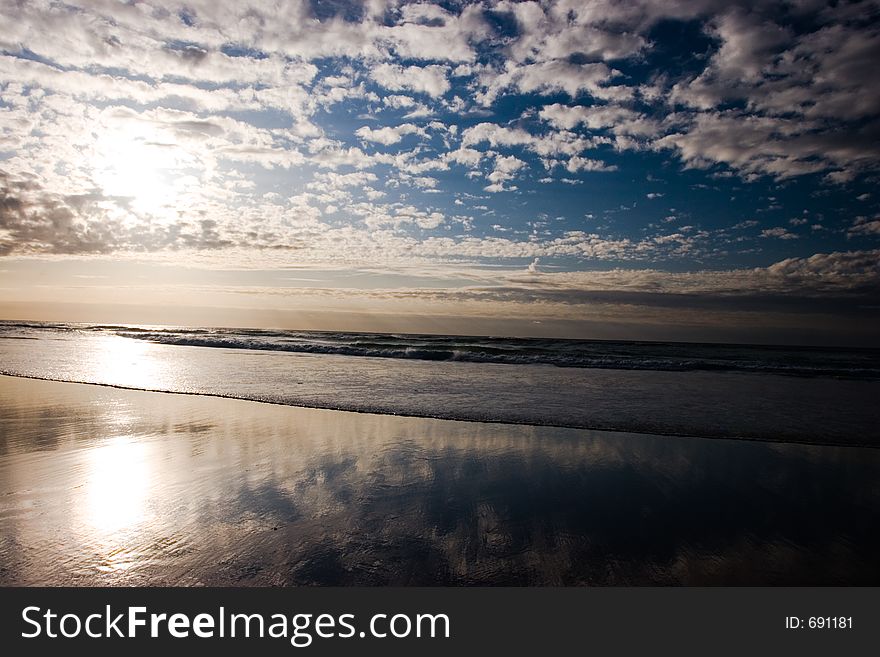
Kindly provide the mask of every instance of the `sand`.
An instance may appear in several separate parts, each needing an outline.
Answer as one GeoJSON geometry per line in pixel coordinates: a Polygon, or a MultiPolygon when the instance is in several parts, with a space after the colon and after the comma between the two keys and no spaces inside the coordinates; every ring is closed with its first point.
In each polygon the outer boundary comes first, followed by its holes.
{"type": "Polygon", "coordinates": [[[870,583],[880,582],[875,525],[880,499],[875,483],[880,472],[880,450],[695,439],[397,417],[300,408],[198,396],[156,393],[0,376],[0,585],[339,585],[870,583]]]}

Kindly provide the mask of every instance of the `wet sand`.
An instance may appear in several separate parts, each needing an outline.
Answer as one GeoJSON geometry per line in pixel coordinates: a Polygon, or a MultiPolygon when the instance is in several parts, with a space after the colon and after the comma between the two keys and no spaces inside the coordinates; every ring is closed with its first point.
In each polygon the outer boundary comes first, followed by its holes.
{"type": "Polygon", "coordinates": [[[371,585],[880,584],[880,449],[701,439],[398,417],[290,407],[227,399],[125,390],[0,376],[0,585],[371,585]]]}

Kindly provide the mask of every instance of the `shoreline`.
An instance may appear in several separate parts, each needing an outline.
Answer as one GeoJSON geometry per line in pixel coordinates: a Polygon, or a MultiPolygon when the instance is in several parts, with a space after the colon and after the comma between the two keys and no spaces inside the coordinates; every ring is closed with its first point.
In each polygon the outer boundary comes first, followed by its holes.
{"type": "Polygon", "coordinates": [[[852,447],[874,449],[880,449],[880,444],[873,442],[841,441],[820,441],[809,439],[774,438],[736,435],[711,435],[692,433],[665,432],[661,430],[644,431],[586,424],[583,425],[521,421],[501,418],[497,419],[486,419],[466,417],[451,417],[368,410],[347,409],[330,406],[302,404],[266,399],[257,399],[218,393],[180,391],[132,387],[108,383],[77,381],[12,373],[0,371],[0,377],[97,387],[128,391],[234,400],[275,406],[367,415],[495,425],[577,430],[615,434],[639,435],[643,436],[748,442],[801,445],[823,447],[852,447]]]}

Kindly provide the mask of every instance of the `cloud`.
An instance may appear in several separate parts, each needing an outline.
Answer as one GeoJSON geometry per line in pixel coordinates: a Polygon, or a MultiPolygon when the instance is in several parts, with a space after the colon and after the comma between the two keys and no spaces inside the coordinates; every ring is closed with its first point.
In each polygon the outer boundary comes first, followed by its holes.
{"type": "Polygon", "coordinates": [[[444,156],[447,161],[472,167],[478,165],[485,156],[483,152],[472,148],[464,147],[460,147],[453,151],[448,151],[444,156]]]}
{"type": "Polygon", "coordinates": [[[797,235],[792,233],[784,227],[776,227],[774,228],[762,230],[761,237],[770,238],[776,238],[784,240],[798,239],[797,235]]]}
{"type": "Polygon", "coordinates": [[[416,134],[425,135],[424,130],[413,124],[409,123],[405,123],[397,126],[388,126],[381,128],[375,129],[365,126],[356,130],[355,134],[363,140],[378,143],[385,145],[392,145],[401,141],[405,135],[412,134],[416,134]]]}
{"type": "Polygon", "coordinates": [[[721,43],[702,73],[672,85],[669,94],[670,101],[700,110],[686,134],[665,141],[680,147],[685,161],[694,164],[700,156],[707,161],[724,162],[743,174],[760,173],[782,178],[829,170],[829,180],[845,181],[878,158],[876,117],[880,114],[880,101],[872,86],[872,63],[880,43],[880,29],[853,27],[842,8],[828,8],[816,29],[798,35],[791,25],[781,24],[760,9],[750,13],[735,6],[708,21],[707,32],[721,43]],[[722,105],[733,102],[745,103],[747,112],[719,111],[722,105]],[[712,146],[722,132],[727,135],[718,146],[712,146]],[[742,148],[733,147],[741,139],[742,148]]]}
{"type": "Polygon", "coordinates": [[[397,109],[405,108],[407,109],[416,107],[419,104],[411,97],[403,95],[390,95],[382,98],[382,101],[384,105],[397,109]]]}
{"type": "MultiPolygon", "coordinates": [[[[168,5],[71,1],[65,4],[3,3],[0,42],[0,203],[0,253],[19,256],[110,254],[172,258],[184,252],[205,262],[222,262],[232,252],[283,264],[293,251],[302,262],[382,259],[389,263],[477,263],[525,269],[540,258],[543,281],[557,265],[579,270],[595,266],[667,269],[737,267],[786,253],[796,260],[811,255],[802,206],[810,207],[810,223],[833,248],[868,247],[879,233],[871,189],[880,170],[880,96],[875,79],[880,30],[869,19],[877,3],[806,3],[551,1],[280,3],[260,0],[187,2],[186,20],[168,5]],[[760,213],[745,199],[777,193],[776,185],[791,186],[776,214],[760,213]],[[645,203],[642,199],[675,199],[675,209],[645,203]],[[667,30],[688,35],[673,44],[667,30]]],[[[845,266],[870,267],[865,259],[849,259],[845,266]]]]}
{"type": "Polygon", "coordinates": [[[880,218],[876,217],[870,219],[861,215],[860,217],[856,218],[848,231],[848,236],[880,236],[880,218]]]}
{"type": "Polygon", "coordinates": [[[880,273],[876,266],[880,254],[880,250],[867,250],[826,253],[819,253],[803,258],[788,258],[767,267],[766,271],[776,289],[783,290],[791,283],[804,290],[812,290],[816,292],[825,292],[840,288],[851,289],[877,289],[880,284],[880,273]]]}
{"type": "Polygon", "coordinates": [[[569,130],[581,124],[591,129],[599,129],[617,126],[624,122],[631,121],[640,117],[639,113],[621,106],[611,105],[571,106],[555,103],[543,107],[539,112],[539,116],[556,127],[569,130]]]}
{"type": "Polygon", "coordinates": [[[485,142],[494,148],[520,146],[544,158],[568,156],[568,167],[573,172],[582,170],[599,171],[615,169],[596,160],[579,157],[580,153],[595,146],[595,141],[568,131],[561,131],[540,135],[535,135],[521,128],[512,128],[490,123],[480,123],[465,130],[462,134],[461,144],[468,148],[485,142]]]}
{"type": "Polygon", "coordinates": [[[408,90],[418,93],[423,93],[434,98],[440,97],[447,93],[451,87],[447,76],[448,68],[440,65],[414,66],[405,67],[395,64],[385,64],[377,65],[369,74],[372,79],[385,88],[394,91],[408,90]]]}
{"type": "Polygon", "coordinates": [[[815,130],[815,126],[796,120],[752,115],[734,110],[719,112],[707,112],[696,115],[684,129],[656,140],[653,145],[657,149],[674,148],[689,167],[706,168],[718,163],[726,164],[743,175],[768,175],[780,179],[836,169],[857,168],[880,158],[880,147],[875,137],[880,125],[866,125],[847,135],[822,133],[815,130]]]}
{"type": "Polygon", "coordinates": [[[572,100],[584,92],[598,99],[626,99],[632,95],[632,90],[627,87],[606,85],[621,73],[603,63],[593,63],[577,64],[566,61],[551,61],[519,66],[513,66],[502,72],[483,73],[480,77],[480,83],[486,89],[475,96],[482,105],[490,105],[505,91],[511,88],[520,93],[535,93],[550,94],[564,91],[572,100]]]}
{"type": "Polygon", "coordinates": [[[609,171],[617,171],[616,165],[608,165],[601,161],[593,159],[577,156],[573,156],[568,161],[565,168],[572,173],[576,173],[582,171],[592,171],[596,172],[609,171]]]}
{"type": "Polygon", "coordinates": [[[487,179],[492,183],[484,189],[492,192],[503,191],[506,189],[502,184],[514,178],[514,174],[527,166],[526,162],[514,156],[508,156],[496,155],[494,167],[493,171],[487,175],[487,179]]]}
{"type": "Polygon", "coordinates": [[[349,187],[361,187],[378,180],[377,176],[370,172],[356,172],[345,174],[340,174],[333,172],[319,172],[314,175],[314,180],[306,185],[307,188],[325,192],[337,189],[349,187]]]}

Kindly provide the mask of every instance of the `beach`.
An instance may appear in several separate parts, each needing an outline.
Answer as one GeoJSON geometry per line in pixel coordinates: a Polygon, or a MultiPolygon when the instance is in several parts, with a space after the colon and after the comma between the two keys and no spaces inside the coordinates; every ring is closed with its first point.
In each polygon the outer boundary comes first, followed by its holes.
{"type": "Polygon", "coordinates": [[[342,412],[205,396],[150,392],[0,376],[0,585],[252,585],[605,585],[878,584],[880,536],[875,520],[880,509],[880,449],[695,438],[342,412]]]}
{"type": "Polygon", "coordinates": [[[225,397],[294,406],[443,419],[606,430],[633,433],[846,445],[880,446],[880,351],[873,349],[795,349],[782,347],[492,338],[200,328],[111,326],[0,321],[0,374],[137,389],[225,397]]]}
{"type": "Polygon", "coordinates": [[[880,0],[738,2],[618,0],[165,0],[0,2],[0,592],[0,644],[8,655],[62,653],[71,640],[95,657],[143,648],[166,656],[227,645],[262,656],[308,646],[317,654],[359,650],[426,655],[598,652],[624,656],[654,651],[849,655],[877,652],[876,594],[880,586],[880,18],[880,0]]]}

